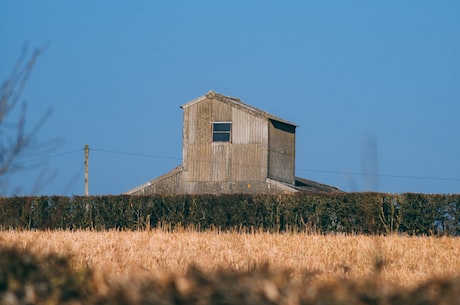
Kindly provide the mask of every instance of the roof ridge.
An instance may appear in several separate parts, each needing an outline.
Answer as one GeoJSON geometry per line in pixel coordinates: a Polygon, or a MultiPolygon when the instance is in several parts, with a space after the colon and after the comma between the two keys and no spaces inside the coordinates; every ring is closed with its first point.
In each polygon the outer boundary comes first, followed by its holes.
{"type": "Polygon", "coordinates": [[[287,120],[281,118],[270,113],[248,104],[242,101],[241,99],[224,95],[211,90],[205,94],[185,104],[181,105],[181,108],[194,104],[203,100],[204,99],[216,99],[220,101],[232,103],[236,104],[250,112],[258,114],[263,116],[268,119],[276,121],[293,126],[297,127],[297,125],[287,120]]]}
{"type": "Polygon", "coordinates": [[[207,98],[221,97],[222,98],[229,99],[235,101],[237,101],[243,103],[239,98],[228,96],[222,94],[214,91],[212,90],[210,90],[206,95],[207,98]]]}

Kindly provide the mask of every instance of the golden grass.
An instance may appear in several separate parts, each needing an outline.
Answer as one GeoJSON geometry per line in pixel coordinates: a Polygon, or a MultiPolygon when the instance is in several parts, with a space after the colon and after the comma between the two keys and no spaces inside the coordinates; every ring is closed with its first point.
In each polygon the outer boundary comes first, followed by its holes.
{"type": "Polygon", "coordinates": [[[156,229],[149,231],[121,232],[117,231],[96,232],[92,231],[0,231],[0,245],[16,246],[40,254],[52,252],[72,256],[72,262],[76,269],[87,266],[110,277],[125,278],[159,276],[173,273],[179,275],[184,274],[192,263],[205,271],[224,269],[239,271],[247,271],[265,264],[274,269],[288,269],[296,280],[309,276],[320,282],[328,282],[343,278],[356,279],[364,279],[375,275],[376,263],[382,262],[382,267],[378,275],[380,280],[391,286],[413,287],[429,279],[460,276],[460,239],[449,237],[368,236],[322,235],[315,235],[303,233],[275,234],[265,233],[224,233],[215,231],[201,232],[190,230],[182,230],[171,232],[156,229]]]}

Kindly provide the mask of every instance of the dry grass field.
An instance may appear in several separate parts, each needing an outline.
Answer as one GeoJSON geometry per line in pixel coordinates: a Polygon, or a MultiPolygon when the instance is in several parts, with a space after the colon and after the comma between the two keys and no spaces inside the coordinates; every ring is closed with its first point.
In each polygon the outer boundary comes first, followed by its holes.
{"type": "Polygon", "coordinates": [[[438,278],[451,278],[460,275],[460,239],[443,237],[373,236],[316,235],[299,233],[273,234],[260,232],[250,234],[236,233],[226,233],[215,231],[199,232],[192,230],[178,230],[171,232],[159,229],[148,231],[123,232],[117,231],[96,232],[90,231],[0,231],[0,246],[15,246],[38,254],[57,253],[71,256],[72,266],[76,269],[88,267],[110,278],[147,278],[173,274],[179,276],[186,273],[190,265],[195,265],[205,271],[225,270],[246,271],[265,266],[274,270],[288,270],[293,279],[301,281],[307,277],[319,283],[326,283],[343,279],[360,280],[378,276],[379,281],[390,287],[402,287],[411,288],[429,279],[438,278]]]}

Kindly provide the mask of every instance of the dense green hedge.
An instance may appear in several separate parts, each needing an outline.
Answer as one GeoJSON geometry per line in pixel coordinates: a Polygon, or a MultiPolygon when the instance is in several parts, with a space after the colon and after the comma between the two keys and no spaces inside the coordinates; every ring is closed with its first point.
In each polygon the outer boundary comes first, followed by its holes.
{"type": "Polygon", "coordinates": [[[372,193],[335,193],[333,194],[310,194],[278,196],[266,195],[232,195],[166,196],[135,196],[49,197],[22,197],[0,198],[0,228],[5,229],[84,229],[89,228],[98,230],[109,229],[143,229],[160,225],[193,227],[201,229],[218,228],[222,230],[263,230],[276,232],[290,230],[304,230],[323,233],[339,232],[350,233],[377,234],[397,233],[460,236],[460,195],[396,194],[372,193]]]}

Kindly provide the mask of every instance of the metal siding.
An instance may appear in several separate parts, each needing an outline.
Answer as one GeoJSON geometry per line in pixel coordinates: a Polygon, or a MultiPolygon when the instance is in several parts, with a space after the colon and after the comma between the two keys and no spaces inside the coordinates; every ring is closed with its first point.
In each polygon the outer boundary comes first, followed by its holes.
{"type": "Polygon", "coordinates": [[[232,155],[232,181],[239,181],[262,180],[267,178],[267,150],[266,145],[262,144],[233,144],[232,155]]]}
{"type": "Polygon", "coordinates": [[[187,168],[188,160],[187,161],[188,151],[188,147],[190,134],[189,129],[190,131],[189,120],[189,109],[184,109],[183,112],[183,121],[182,142],[182,164],[185,169],[187,168]]]}
{"type": "Polygon", "coordinates": [[[203,102],[194,105],[188,108],[188,134],[189,144],[205,144],[210,143],[210,137],[209,139],[212,114],[212,104],[209,102],[203,102]]]}
{"type": "Polygon", "coordinates": [[[296,190],[279,181],[293,184],[295,178],[294,174],[295,156],[295,125],[252,107],[234,99],[210,92],[210,93],[182,106],[184,112],[183,123],[183,161],[182,166],[140,188],[135,190],[133,194],[161,193],[166,194],[195,194],[244,193],[269,193],[296,192],[296,190]],[[231,142],[212,143],[212,122],[232,122],[232,138],[231,142]]]}
{"type": "Polygon", "coordinates": [[[276,128],[266,119],[247,112],[216,99],[206,99],[199,103],[194,104],[184,110],[184,137],[183,142],[185,171],[182,176],[184,182],[189,182],[185,188],[192,192],[195,185],[200,188],[210,183],[239,182],[264,180],[268,177],[293,184],[294,176],[294,165],[295,133],[290,133],[276,128]],[[232,139],[231,143],[212,142],[212,122],[232,122],[232,139]],[[202,182],[206,184],[198,184],[194,182],[202,182]]]}
{"type": "Polygon", "coordinates": [[[232,143],[237,144],[247,144],[260,143],[258,144],[268,143],[268,127],[267,120],[259,118],[241,110],[234,108],[232,112],[233,131],[232,143]]]}
{"type": "Polygon", "coordinates": [[[188,123],[188,144],[195,144],[195,138],[197,126],[196,121],[197,114],[196,113],[196,107],[191,107],[187,109],[188,119],[186,120],[184,120],[184,124],[188,123]]]}
{"type": "Polygon", "coordinates": [[[295,132],[288,132],[275,127],[271,121],[269,127],[269,178],[270,178],[284,182],[293,184],[295,179],[295,132]]]}
{"type": "Polygon", "coordinates": [[[232,175],[233,181],[237,181],[258,180],[267,178],[268,151],[268,124],[266,120],[236,108],[234,108],[232,113],[233,129],[233,136],[232,175]]]}
{"type": "MultiPolygon", "coordinates": [[[[212,134],[207,135],[203,134],[209,138],[210,146],[210,156],[209,160],[210,162],[209,167],[211,170],[211,179],[201,180],[202,181],[215,181],[218,182],[231,180],[229,169],[229,164],[231,161],[231,143],[212,142],[212,134]]],[[[212,108],[212,115],[209,119],[209,123],[216,122],[232,122],[232,107],[227,104],[217,100],[216,98],[208,101],[212,108]]],[[[210,133],[212,128],[210,126],[210,133]]],[[[233,128],[233,122],[232,124],[232,130],[233,128]]]]}
{"type": "Polygon", "coordinates": [[[195,143],[199,144],[208,145],[211,143],[211,129],[212,115],[213,113],[212,108],[212,103],[208,102],[205,102],[197,104],[197,111],[196,115],[197,115],[194,119],[197,123],[198,128],[197,128],[195,137],[196,137],[195,143]]]}
{"type": "Polygon", "coordinates": [[[189,145],[188,166],[187,170],[188,172],[186,177],[187,181],[212,181],[212,167],[211,152],[210,145],[189,145]]]}
{"type": "Polygon", "coordinates": [[[183,149],[188,153],[183,157],[186,161],[186,174],[184,174],[184,181],[209,181],[212,179],[211,152],[210,148],[211,140],[211,126],[213,103],[207,100],[187,108],[187,115],[188,113],[187,123],[184,118],[184,124],[188,123],[188,142],[184,140],[184,144],[188,147],[183,149]]]}
{"type": "Polygon", "coordinates": [[[231,160],[232,160],[231,155],[231,144],[227,143],[214,143],[211,145],[212,149],[211,159],[212,173],[212,177],[211,181],[227,181],[231,180],[230,172],[229,171],[231,160]]]}
{"type": "Polygon", "coordinates": [[[246,194],[252,194],[256,193],[263,194],[279,194],[283,193],[288,194],[297,192],[297,190],[276,181],[256,180],[254,181],[228,182],[188,182],[182,183],[182,187],[180,191],[187,194],[246,194]]]}
{"type": "Polygon", "coordinates": [[[232,107],[229,105],[220,101],[214,99],[212,100],[211,101],[213,110],[212,113],[213,113],[212,118],[212,122],[231,122],[232,120],[232,107]]]}

